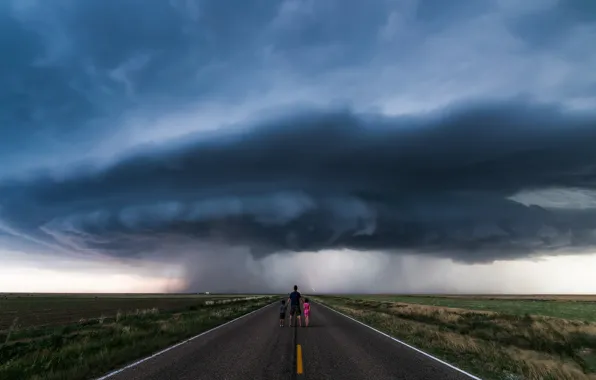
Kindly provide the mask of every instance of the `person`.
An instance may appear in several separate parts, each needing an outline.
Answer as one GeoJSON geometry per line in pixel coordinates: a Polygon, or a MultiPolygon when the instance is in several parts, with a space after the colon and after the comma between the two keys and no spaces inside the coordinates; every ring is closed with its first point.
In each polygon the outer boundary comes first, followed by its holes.
{"type": "Polygon", "coordinates": [[[301,321],[301,310],[300,305],[303,300],[300,293],[299,294],[297,285],[294,285],[294,290],[289,296],[288,300],[290,304],[290,322],[289,326],[292,327],[292,317],[295,316],[299,325],[302,326],[301,321]]]}
{"type": "Polygon", "coordinates": [[[305,322],[305,326],[308,327],[309,325],[310,306],[310,304],[308,298],[305,298],[303,305],[304,311],[305,322]]]}
{"type": "Polygon", "coordinates": [[[286,302],[285,300],[281,300],[280,313],[279,312],[280,320],[280,327],[283,327],[285,322],[286,309],[287,307],[286,302]]]}

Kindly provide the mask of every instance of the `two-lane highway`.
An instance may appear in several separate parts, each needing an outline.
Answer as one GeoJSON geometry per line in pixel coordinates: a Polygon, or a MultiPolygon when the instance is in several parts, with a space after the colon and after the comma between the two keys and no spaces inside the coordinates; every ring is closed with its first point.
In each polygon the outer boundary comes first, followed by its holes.
{"type": "Polygon", "coordinates": [[[185,379],[224,379],[228,380],[245,379],[345,379],[466,380],[473,378],[440,362],[430,358],[321,305],[311,304],[311,326],[299,328],[279,327],[277,302],[252,314],[111,376],[109,380],[138,379],[150,380],[185,379]]]}

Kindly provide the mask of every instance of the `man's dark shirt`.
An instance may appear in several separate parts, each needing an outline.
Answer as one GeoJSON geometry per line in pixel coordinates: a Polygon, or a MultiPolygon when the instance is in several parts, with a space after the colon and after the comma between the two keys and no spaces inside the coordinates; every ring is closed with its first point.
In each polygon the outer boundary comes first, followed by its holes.
{"type": "Polygon", "coordinates": [[[291,302],[291,305],[299,305],[299,300],[301,296],[301,294],[297,291],[293,291],[290,295],[289,297],[291,302]]]}

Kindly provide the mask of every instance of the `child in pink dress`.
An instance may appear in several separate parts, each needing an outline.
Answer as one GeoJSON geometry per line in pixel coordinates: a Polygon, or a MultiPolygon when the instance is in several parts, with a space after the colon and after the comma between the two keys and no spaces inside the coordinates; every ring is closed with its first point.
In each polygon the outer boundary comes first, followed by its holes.
{"type": "Polygon", "coordinates": [[[304,310],[305,324],[307,328],[309,325],[310,307],[309,301],[307,297],[304,301],[303,306],[304,310]]]}

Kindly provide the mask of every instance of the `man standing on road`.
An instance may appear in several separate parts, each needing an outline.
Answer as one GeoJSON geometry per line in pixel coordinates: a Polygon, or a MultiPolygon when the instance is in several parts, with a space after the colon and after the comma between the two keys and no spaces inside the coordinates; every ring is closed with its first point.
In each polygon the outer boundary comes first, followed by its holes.
{"type": "Polygon", "coordinates": [[[303,301],[302,297],[300,293],[297,289],[298,289],[297,285],[294,285],[294,290],[289,296],[288,300],[290,304],[290,322],[289,326],[292,327],[292,318],[295,314],[300,327],[302,326],[301,321],[301,304],[303,301]]]}

